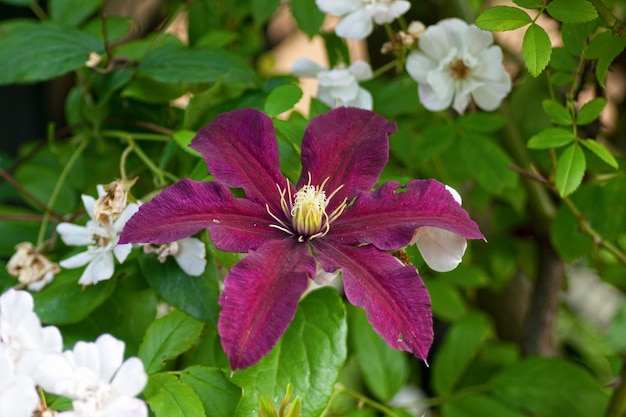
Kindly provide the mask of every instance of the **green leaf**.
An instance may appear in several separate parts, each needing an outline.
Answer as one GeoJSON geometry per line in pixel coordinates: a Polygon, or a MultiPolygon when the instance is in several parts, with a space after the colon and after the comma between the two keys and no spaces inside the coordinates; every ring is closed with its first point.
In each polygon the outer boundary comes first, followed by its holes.
{"type": "Polygon", "coordinates": [[[546,114],[557,124],[562,125],[568,126],[573,124],[572,117],[570,113],[567,108],[558,102],[554,100],[545,100],[542,102],[542,106],[546,114]]]}
{"type": "Polygon", "coordinates": [[[465,264],[461,264],[453,270],[448,272],[438,274],[437,280],[445,282],[461,288],[475,288],[484,286],[489,283],[489,276],[483,269],[465,264]]]}
{"type": "Polygon", "coordinates": [[[48,22],[20,28],[0,40],[0,54],[3,58],[0,62],[0,85],[48,80],[84,66],[88,59],[91,52],[102,52],[103,48],[102,42],[95,36],[70,27],[48,22]]]}
{"type": "Polygon", "coordinates": [[[214,417],[232,417],[241,396],[241,389],[228,380],[221,370],[217,369],[200,366],[192,366],[183,370],[180,375],[180,379],[194,390],[202,402],[207,416],[214,417]]]}
{"type": "Polygon", "coordinates": [[[187,130],[179,130],[172,135],[172,137],[179,147],[185,152],[196,157],[201,157],[201,154],[197,151],[189,146],[191,142],[196,135],[197,131],[187,130]]]}
{"type": "Polygon", "coordinates": [[[528,148],[533,149],[543,149],[554,148],[566,145],[574,141],[574,135],[572,131],[560,128],[548,128],[539,132],[530,138],[528,142],[528,148]]]}
{"type": "Polygon", "coordinates": [[[561,35],[565,49],[571,54],[575,56],[581,55],[584,48],[586,48],[588,38],[596,31],[598,24],[598,20],[581,23],[563,23],[561,26],[561,35]]]}
{"type": "Polygon", "coordinates": [[[494,113],[477,112],[467,114],[459,118],[456,123],[457,127],[473,132],[480,133],[491,133],[499,131],[506,123],[505,119],[501,115],[494,113]]]}
{"type": "Polygon", "coordinates": [[[550,224],[550,241],[561,259],[566,262],[572,262],[590,253],[594,247],[593,239],[580,231],[579,223],[566,206],[562,205],[558,210],[550,224]]]}
{"type": "Polygon", "coordinates": [[[111,296],[116,286],[116,279],[102,281],[96,285],[80,286],[78,282],[84,268],[77,269],[64,269],[56,275],[52,283],[41,291],[32,295],[35,301],[35,311],[42,322],[57,325],[75,323],[85,318],[111,296]]]}
{"type": "Polygon", "coordinates": [[[485,342],[492,333],[490,324],[483,314],[473,312],[454,323],[446,335],[442,345],[435,357],[433,367],[433,387],[439,395],[451,394],[470,364],[477,355],[485,342]]]}
{"type": "Polygon", "coordinates": [[[502,402],[490,396],[481,394],[474,395],[453,397],[451,401],[443,405],[441,414],[445,417],[482,417],[486,416],[509,417],[525,417],[528,415],[521,411],[514,409],[502,402]]]}
{"type": "Polygon", "coordinates": [[[548,4],[547,9],[548,13],[554,18],[562,22],[573,23],[580,23],[589,21],[595,19],[598,15],[598,14],[594,6],[586,0],[553,0],[548,4]]]}
{"type": "Polygon", "coordinates": [[[532,19],[530,17],[525,11],[515,7],[503,6],[496,6],[486,10],[477,17],[475,23],[481,29],[492,31],[507,31],[517,29],[531,23],[532,19]]]}
{"type": "Polygon", "coordinates": [[[568,147],[558,159],[555,176],[555,183],[560,195],[566,197],[575,191],[581,183],[586,169],[586,162],[584,154],[580,146],[575,143],[568,147]]]}
{"type": "Polygon", "coordinates": [[[253,86],[258,82],[255,74],[245,62],[235,55],[219,50],[186,48],[178,45],[165,45],[149,52],[145,59],[138,67],[138,73],[164,83],[213,83],[223,78],[225,83],[234,84],[242,84],[248,86],[253,86]]]}
{"type": "Polygon", "coordinates": [[[348,48],[345,41],[341,38],[333,31],[319,34],[323,37],[327,58],[328,58],[329,68],[333,68],[341,64],[348,65],[350,62],[350,56],[348,48]]]}
{"type": "Polygon", "coordinates": [[[297,86],[293,84],[288,84],[286,85],[282,85],[272,90],[265,101],[264,112],[271,117],[275,117],[284,112],[293,108],[297,102],[301,99],[303,94],[301,89],[297,86]]]}
{"type": "Polygon", "coordinates": [[[231,379],[244,390],[235,417],[255,417],[259,396],[264,395],[269,398],[282,398],[289,382],[293,384],[293,397],[298,396],[303,399],[301,417],[318,417],[327,406],[334,384],[347,355],[346,344],[347,329],[345,308],[336,291],[332,288],[324,287],[308,294],[299,304],[297,312],[288,329],[271,352],[255,365],[243,370],[236,371],[231,379]]]}
{"type": "Polygon", "coordinates": [[[506,402],[514,405],[530,414],[539,415],[543,417],[601,417],[608,403],[608,396],[599,385],[587,371],[562,359],[529,358],[521,361],[504,370],[490,380],[490,385],[494,394],[506,402]]]}
{"type": "Polygon", "coordinates": [[[595,140],[589,139],[585,139],[580,141],[584,146],[605,162],[612,167],[616,169],[618,168],[618,163],[614,156],[610,152],[603,144],[595,140]]]}
{"type": "Polygon", "coordinates": [[[521,7],[531,9],[536,9],[541,8],[543,4],[542,0],[513,0],[514,3],[521,7]]]}
{"type": "Polygon", "coordinates": [[[518,175],[508,167],[512,162],[510,158],[502,149],[499,145],[489,138],[483,136],[473,135],[468,135],[461,138],[459,142],[459,150],[464,156],[464,160],[473,178],[488,192],[496,195],[500,195],[516,185],[518,181],[518,175]]]}
{"type": "Polygon", "coordinates": [[[174,375],[166,373],[158,373],[149,376],[148,383],[143,393],[143,395],[151,410],[156,417],[204,417],[205,415],[203,404],[198,396],[191,387],[183,383],[174,375]]]}
{"type": "Polygon", "coordinates": [[[374,331],[371,325],[367,320],[364,310],[349,306],[348,311],[349,335],[352,349],[355,354],[369,391],[379,400],[386,403],[395,395],[406,382],[409,368],[406,353],[390,348],[386,342],[374,331]]]}
{"type": "Polygon", "coordinates": [[[139,258],[140,267],[143,275],[155,292],[169,304],[185,312],[195,318],[213,326],[217,325],[219,289],[217,278],[217,271],[214,263],[210,258],[203,274],[199,276],[188,276],[170,256],[165,263],[159,262],[155,254],[142,254],[139,258]]]}
{"type": "Polygon", "coordinates": [[[604,109],[607,102],[605,98],[601,97],[597,97],[584,104],[578,112],[576,121],[578,125],[585,125],[591,123],[597,119],[600,115],[604,109]]]}
{"type": "Polygon", "coordinates": [[[189,349],[199,336],[202,330],[203,324],[189,315],[179,310],[175,310],[154,321],[147,330],[142,343],[139,348],[138,356],[142,359],[148,374],[152,374],[158,371],[165,365],[165,361],[172,359],[176,357],[189,349]]]}
{"type": "Polygon", "coordinates": [[[308,0],[292,0],[289,2],[292,14],[299,28],[311,38],[319,34],[322,25],[325,17],[324,13],[320,11],[314,1],[308,0]]]}
{"type": "Polygon", "coordinates": [[[124,98],[130,98],[147,103],[156,104],[165,104],[183,95],[188,89],[186,84],[177,84],[160,82],[145,76],[136,76],[125,86],[120,95],[124,98]]]}
{"type": "Polygon", "coordinates": [[[552,53],[550,61],[550,68],[566,72],[570,74],[576,71],[578,65],[576,61],[572,55],[564,48],[560,47],[556,47],[552,49],[552,53]]]}
{"type": "Polygon", "coordinates": [[[99,9],[103,1],[104,0],[49,0],[48,4],[50,16],[53,21],[70,26],[75,26],[80,24],[97,10],[99,9]]]}
{"type": "Polygon", "coordinates": [[[467,313],[467,307],[465,302],[458,290],[449,283],[443,281],[431,279],[425,279],[424,281],[431,299],[433,315],[442,320],[452,322],[459,319],[467,313]]]}
{"type": "Polygon", "coordinates": [[[529,26],[524,35],[522,47],[522,52],[526,68],[532,76],[537,77],[547,65],[550,59],[551,51],[551,43],[549,37],[543,28],[534,23],[529,26]]]}
{"type": "Polygon", "coordinates": [[[626,46],[626,36],[614,36],[611,31],[605,31],[594,37],[589,44],[586,55],[587,59],[597,59],[596,70],[596,76],[600,85],[604,88],[606,75],[611,64],[616,57],[623,51],[626,46]]]}
{"type": "Polygon", "coordinates": [[[272,15],[276,10],[282,1],[278,0],[253,0],[251,3],[252,14],[255,22],[259,26],[264,24],[272,15]]]}

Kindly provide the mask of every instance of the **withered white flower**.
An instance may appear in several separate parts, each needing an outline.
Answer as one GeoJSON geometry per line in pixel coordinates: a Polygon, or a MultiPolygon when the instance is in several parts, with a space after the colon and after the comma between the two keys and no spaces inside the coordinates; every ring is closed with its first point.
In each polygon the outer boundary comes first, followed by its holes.
{"type": "MultiPolygon", "coordinates": [[[[131,244],[118,245],[119,235],[127,221],[138,209],[138,204],[131,203],[122,208],[116,208],[108,216],[99,211],[99,216],[105,216],[106,221],[98,221],[94,213],[94,209],[97,204],[96,200],[91,196],[83,195],[82,200],[90,219],[85,226],[80,226],[70,223],[63,222],[57,226],[57,230],[65,244],[73,246],[87,246],[87,251],[73,256],[60,262],[60,266],[64,268],[76,268],[87,265],[78,282],[82,285],[95,284],[100,281],[110,279],[114,272],[114,256],[122,264],[132,249],[131,244]],[[114,215],[115,210],[120,214],[114,215]]],[[[98,187],[99,200],[109,198],[103,187],[98,187]]]]}
{"type": "Polygon", "coordinates": [[[335,29],[336,34],[340,37],[351,39],[363,39],[372,33],[373,29],[375,23],[379,25],[391,22],[408,11],[411,5],[410,1],[398,0],[316,0],[317,7],[324,12],[336,15],[343,16],[342,20],[338,23],[335,29]]]}
{"type": "Polygon", "coordinates": [[[52,262],[42,255],[28,242],[23,242],[15,246],[16,251],[7,264],[7,270],[9,274],[17,278],[20,283],[26,285],[29,290],[34,291],[39,291],[53,280],[55,274],[61,271],[58,264],[52,262]]]}
{"type": "Polygon", "coordinates": [[[419,49],[410,53],[407,59],[406,69],[409,74],[418,84],[418,92],[420,100],[427,109],[433,111],[440,111],[452,106],[459,114],[463,114],[472,99],[480,109],[490,111],[496,109],[511,89],[511,78],[502,65],[503,56],[501,48],[493,44],[493,37],[491,33],[480,29],[457,18],[449,18],[427,28],[419,37],[419,49]]]}
{"type": "Polygon", "coordinates": [[[300,58],[292,65],[292,73],[296,76],[301,77],[318,78],[319,84],[317,98],[328,105],[333,108],[344,106],[355,107],[371,110],[373,106],[372,96],[368,91],[358,85],[358,81],[362,81],[371,79],[373,75],[371,67],[366,61],[356,61],[348,67],[340,66],[329,70],[321,65],[307,58],[300,58]]]}

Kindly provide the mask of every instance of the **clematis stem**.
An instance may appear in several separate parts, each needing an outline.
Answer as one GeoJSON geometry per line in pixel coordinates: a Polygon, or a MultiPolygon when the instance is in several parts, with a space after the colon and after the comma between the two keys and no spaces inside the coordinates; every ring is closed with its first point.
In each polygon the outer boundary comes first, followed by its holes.
{"type": "MultiPolygon", "coordinates": [[[[161,134],[141,133],[137,133],[133,132],[132,135],[133,139],[139,140],[152,141],[166,142],[170,140],[170,135],[161,134]]],[[[114,130],[106,130],[101,132],[102,136],[106,137],[123,138],[130,136],[129,132],[114,130]]]]}
{"type": "Polygon", "coordinates": [[[49,16],[48,16],[43,8],[36,2],[33,2],[28,5],[31,10],[36,16],[40,21],[44,21],[49,20],[49,16]]]}
{"type": "Polygon", "coordinates": [[[615,34],[620,35],[624,35],[626,32],[626,25],[612,13],[610,9],[600,0],[590,0],[590,1],[597,11],[599,16],[613,32],[615,34]]]}
{"type": "Polygon", "coordinates": [[[42,202],[35,196],[22,187],[20,184],[3,169],[0,166],[0,176],[2,177],[17,190],[33,203],[40,208],[45,212],[48,212],[56,218],[60,220],[62,219],[62,215],[56,212],[42,202]]]}
{"type": "MultiPolygon", "coordinates": [[[[68,161],[65,165],[60,175],[50,196],[47,206],[48,207],[52,208],[54,205],[61,189],[70,171],[78,158],[82,153],[90,140],[83,138],[79,145],[73,153],[68,161]]],[[[45,211],[40,227],[37,240],[37,248],[44,242],[44,237],[51,214],[49,211],[45,211]]]]}
{"type": "Polygon", "coordinates": [[[338,393],[342,393],[352,397],[367,405],[372,408],[381,412],[388,416],[393,417],[399,417],[393,410],[378,402],[358,392],[348,388],[342,384],[339,383],[335,385],[335,391],[338,393]]]}
{"type": "Polygon", "coordinates": [[[165,179],[166,177],[170,180],[175,182],[179,180],[174,175],[162,170],[157,167],[136,143],[131,135],[127,133],[124,138],[132,148],[132,149],[147,167],[156,175],[160,185],[164,185],[166,183],[165,179]]]}

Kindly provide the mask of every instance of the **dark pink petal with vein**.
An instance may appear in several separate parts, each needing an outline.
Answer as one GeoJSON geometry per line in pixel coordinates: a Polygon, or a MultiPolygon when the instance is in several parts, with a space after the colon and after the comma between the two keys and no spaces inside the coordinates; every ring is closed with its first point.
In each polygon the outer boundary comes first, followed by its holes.
{"type": "Polygon", "coordinates": [[[241,109],[218,115],[215,119],[204,128],[199,130],[197,135],[191,143],[191,147],[199,151],[206,161],[210,172],[218,182],[233,188],[242,188],[249,199],[264,204],[268,202],[275,213],[280,210],[280,199],[276,184],[285,189],[286,181],[280,170],[278,146],[274,128],[270,118],[260,111],[253,109],[241,109]]]}
{"type": "Polygon", "coordinates": [[[388,136],[396,131],[396,125],[377,114],[366,110],[341,107],[316,117],[309,123],[302,141],[302,172],[298,184],[298,188],[307,183],[309,171],[314,185],[319,185],[328,177],[325,189],[327,196],[343,184],[342,188],[330,203],[328,208],[331,212],[344,198],[352,198],[358,191],[371,189],[376,183],[388,159],[389,147],[388,136]]]}
{"type": "Polygon", "coordinates": [[[316,266],[306,244],[300,243],[293,239],[287,239],[280,241],[272,241],[250,253],[234,266],[225,280],[225,288],[219,302],[222,307],[218,324],[222,345],[228,357],[233,370],[244,368],[254,364],[270,351],[293,319],[299,299],[306,289],[309,277],[314,276],[316,266]]]}
{"type": "Polygon", "coordinates": [[[329,233],[326,238],[340,241],[345,244],[355,244],[370,243],[383,250],[394,250],[407,245],[411,240],[416,229],[425,226],[435,227],[453,232],[467,239],[479,239],[484,237],[475,222],[470,219],[468,214],[454,199],[444,185],[434,180],[413,180],[404,189],[398,182],[387,182],[372,192],[364,192],[358,196],[353,206],[347,208],[344,212],[332,225],[329,233]]]}
{"type": "Polygon", "coordinates": [[[368,319],[377,333],[393,348],[410,352],[419,359],[426,360],[433,338],[431,307],[429,295],[414,266],[406,266],[393,256],[370,245],[358,247],[347,246],[331,242],[313,243],[313,245],[325,270],[330,271],[341,267],[345,293],[349,301],[354,305],[362,308],[366,311],[368,319]]]}
{"type": "Polygon", "coordinates": [[[160,193],[152,200],[140,206],[139,210],[126,224],[122,232],[119,243],[151,243],[158,244],[175,241],[192,235],[205,228],[209,229],[213,241],[218,248],[225,251],[242,252],[257,248],[267,240],[284,238],[286,234],[268,226],[275,221],[269,217],[264,206],[242,199],[235,199],[228,188],[216,182],[199,182],[187,179],[183,179],[160,193]]]}

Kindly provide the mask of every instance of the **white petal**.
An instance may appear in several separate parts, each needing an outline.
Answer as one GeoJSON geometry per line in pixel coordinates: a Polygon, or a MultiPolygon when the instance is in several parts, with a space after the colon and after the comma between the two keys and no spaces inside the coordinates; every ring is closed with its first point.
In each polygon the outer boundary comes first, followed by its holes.
{"type": "Polygon", "coordinates": [[[122,211],[119,218],[114,222],[114,231],[120,234],[126,223],[139,209],[139,205],[134,203],[129,203],[122,211]]]}
{"type": "Polygon", "coordinates": [[[102,381],[111,382],[111,380],[122,364],[125,347],[125,343],[108,334],[102,334],[95,342],[95,344],[98,349],[100,361],[100,378],[102,381]]]}
{"type": "Polygon", "coordinates": [[[15,375],[12,379],[11,383],[4,387],[0,387],[0,417],[31,417],[38,406],[39,398],[34,382],[31,378],[23,375],[15,375]]]}
{"type": "Polygon", "coordinates": [[[452,107],[456,110],[458,114],[463,115],[465,110],[466,110],[470,102],[471,98],[469,93],[457,92],[454,99],[453,105],[452,107]]]}
{"type": "Polygon", "coordinates": [[[415,242],[424,259],[429,267],[435,271],[444,272],[454,269],[461,261],[467,247],[466,239],[456,233],[442,229],[431,227],[422,227],[415,232],[412,242],[415,242]]]}
{"type": "Polygon", "coordinates": [[[319,9],[324,12],[341,16],[362,7],[362,4],[360,0],[316,0],[316,3],[319,9]]]}
{"type": "Polygon", "coordinates": [[[411,5],[412,4],[408,1],[402,0],[397,0],[392,2],[390,6],[391,12],[395,17],[398,17],[404,14],[410,9],[411,5]]]}
{"type": "Polygon", "coordinates": [[[92,373],[96,376],[100,375],[101,371],[101,363],[100,352],[97,345],[91,342],[80,341],[76,343],[71,351],[67,352],[67,355],[75,365],[77,367],[86,368],[92,371],[92,373]]]}
{"type": "Polygon", "coordinates": [[[354,75],[355,79],[359,81],[368,80],[373,77],[373,72],[370,64],[364,61],[359,60],[351,64],[348,70],[354,75]]]}
{"type": "Polygon", "coordinates": [[[503,79],[505,77],[510,78],[504,69],[502,63],[503,59],[501,47],[493,46],[483,51],[480,55],[477,56],[477,64],[472,72],[473,76],[482,80],[487,80],[494,81],[503,79]]]}
{"type": "Polygon", "coordinates": [[[328,272],[324,270],[319,262],[316,262],[316,274],[313,280],[317,284],[321,286],[326,285],[334,280],[340,275],[341,271],[339,268],[333,272],[328,272]]]}
{"type": "Polygon", "coordinates": [[[120,263],[123,263],[132,250],[132,244],[128,243],[129,244],[118,244],[113,247],[113,251],[116,258],[120,263]]]}
{"type": "Polygon", "coordinates": [[[206,258],[206,249],[204,243],[198,239],[194,238],[187,238],[179,241],[179,252],[175,256],[175,260],[183,271],[190,276],[199,276],[204,272],[207,263],[206,258]]]}
{"type": "Polygon", "coordinates": [[[406,65],[406,69],[409,74],[416,82],[421,83],[427,83],[427,79],[428,73],[437,68],[439,64],[426,55],[420,52],[415,51],[410,53],[407,59],[406,65]]]}
{"type": "Polygon", "coordinates": [[[93,219],[93,210],[95,203],[96,200],[91,196],[83,194],[81,197],[87,214],[88,214],[91,219],[93,219]]]}
{"type": "Polygon", "coordinates": [[[120,397],[107,404],[105,412],[102,417],[147,417],[148,415],[147,407],[144,401],[136,398],[124,397],[120,397]]]}
{"type": "Polygon", "coordinates": [[[368,91],[363,88],[359,88],[358,93],[355,99],[346,104],[348,106],[355,107],[367,110],[373,110],[373,101],[372,96],[368,91]]]}
{"type": "Polygon", "coordinates": [[[324,89],[328,89],[329,95],[341,106],[346,106],[348,102],[354,100],[357,96],[360,88],[357,82],[355,81],[352,83],[344,86],[330,87],[321,87],[320,85],[320,90],[324,89]]]}
{"type": "Polygon", "coordinates": [[[339,37],[358,40],[363,39],[373,32],[373,23],[370,16],[364,8],[360,8],[344,17],[337,25],[334,30],[339,37]]]}
{"type": "Polygon", "coordinates": [[[348,69],[332,69],[334,70],[324,71],[319,73],[318,77],[320,85],[324,87],[339,88],[350,86],[357,84],[356,78],[354,76],[348,69]]]}
{"type": "Polygon", "coordinates": [[[147,382],[147,376],[142,361],[136,357],[131,357],[122,364],[111,383],[111,387],[115,392],[125,396],[133,397],[142,392],[147,382]]]}
{"type": "Polygon", "coordinates": [[[418,93],[419,99],[423,106],[427,109],[431,111],[438,111],[443,110],[449,107],[452,101],[452,94],[448,97],[441,99],[439,97],[432,88],[429,84],[418,84],[418,93]]]}
{"type": "MultiPolygon", "coordinates": [[[[446,72],[439,70],[434,70],[429,73],[427,78],[428,80],[428,84],[432,89],[436,96],[440,104],[437,108],[446,104],[443,108],[449,107],[452,101],[455,91],[455,80],[446,72]]],[[[430,109],[424,102],[422,97],[421,90],[417,90],[420,92],[420,99],[425,106],[430,109]]],[[[425,85],[427,84],[419,84],[419,86],[425,85]]]]}
{"type": "Polygon", "coordinates": [[[301,77],[305,77],[316,78],[320,72],[328,70],[321,65],[307,58],[300,58],[294,62],[292,66],[291,71],[294,76],[301,77]]]}
{"type": "Polygon", "coordinates": [[[456,202],[460,205],[462,204],[462,198],[458,191],[452,187],[447,185],[445,185],[445,189],[451,194],[456,202]]]}
{"type": "MultiPolygon", "coordinates": [[[[447,51],[455,47],[459,51],[465,51],[467,48],[467,41],[468,43],[467,35],[468,29],[470,25],[466,22],[457,18],[447,18],[449,19],[444,19],[438,22],[436,26],[444,30],[448,45],[447,51]]],[[[421,43],[421,36],[420,41],[421,43]]]]}
{"type": "Polygon", "coordinates": [[[438,62],[444,59],[452,48],[449,42],[445,29],[437,25],[429,26],[419,38],[419,48],[423,53],[434,61],[438,62]]]}
{"type": "Polygon", "coordinates": [[[114,272],[114,265],[113,254],[109,251],[105,251],[97,254],[87,266],[80,278],[78,282],[81,285],[86,285],[95,284],[100,281],[110,279],[114,272]]]}
{"type": "Polygon", "coordinates": [[[69,223],[63,222],[58,225],[56,229],[64,243],[67,245],[76,246],[85,246],[93,243],[93,231],[89,228],[85,226],[80,226],[69,223]]]}
{"type": "Polygon", "coordinates": [[[393,1],[389,3],[383,2],[379,2],[366,6],[375,23],[381,25],[381,24],[390,23],[398,17],[410,9],[410,3],[407,1],[393,1]]]}
{"type": "Polygon", "coordinates": [[[86,252],[82,252],[78,254],[66,259],[59,262],[59,264],[61,267],[70,269],[80,267],[92,261],[97,255],[94,251],[87,251],[86,252]]]}
{"type": "Polygon", "coordinates": [[[474,56],[478,56],[482,51],[488,47],[493,43],[493,35],[489,32],[478,28],[474,25],[469,25],[465,31],[465,43],[467,52],[474,56]]]}

